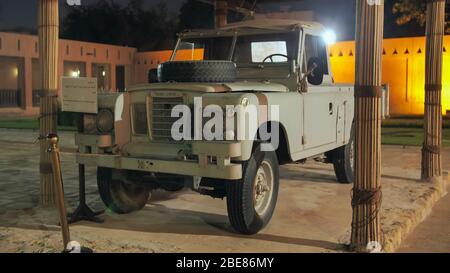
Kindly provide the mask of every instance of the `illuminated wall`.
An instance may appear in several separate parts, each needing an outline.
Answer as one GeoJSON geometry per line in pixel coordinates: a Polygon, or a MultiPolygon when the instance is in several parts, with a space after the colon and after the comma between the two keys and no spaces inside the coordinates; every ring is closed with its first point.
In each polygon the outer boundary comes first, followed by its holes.
{"type": "MultiPolygon", "coordinates": [[[[416,37],[414,38],[407,38],[385,39],[383,46],[383,84],[389,84],[390,88],[390,113],[396,115],[420,115],[424,113],[425,59],[425,37],[416,37]]],[[[355,42],[340,42],[330,47],[331,64],[334,74],[334,78],[337,83],[354,83],[355,75],[355,42]]],[[[450,36],[446,36],[443,49],[444,53],[443,90],[443,114],[450,110],[450,55],[448,51],[450,50],[450,36]]]]}
{"type": "MultiPolygon", "coordinates": [[[[135,56],[135,67],[134,80],[133,78],[135,84],[143,84],[148,82],[148,74],[149,70],[157,68],[159,64],[166,62],[169,60],[173,52],[172,50],[164,50],[162,51],[137,52],[135,56]]],[[[176,61],[191,60],[202,60],[204,53],[203,49],[195,49],[194,51],[190,50],[180,50],[177,55],[175,59],[176,61]]]]}

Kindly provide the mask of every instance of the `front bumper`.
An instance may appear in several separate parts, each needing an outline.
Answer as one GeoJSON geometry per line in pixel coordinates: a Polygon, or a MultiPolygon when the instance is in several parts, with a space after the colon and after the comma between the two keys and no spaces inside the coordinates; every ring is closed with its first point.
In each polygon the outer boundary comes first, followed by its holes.
{"type": "Polygon", "coordinates": [[[143,157],[126,156],[106,154],[100,153],[101,148],[108,144],[103,144],[105,137],[100,136],[86,135],[78,134],[76,137],[76,145],[80,147],[79,151],[92,151],[92,153],[78,153],[76,158],[78,163],[88,166],[104,167],[108,168],[170,174],[211,178],[229,180],[237,180],[242,178],[242,164],[231,163],[231,158],[241,157],[241,147],[240,143],[234,142],[214,142],[200,141],[191,143],[192,154],[197,156],[199,160],[171,160],[154,158],[150,155],[143,157]]]}

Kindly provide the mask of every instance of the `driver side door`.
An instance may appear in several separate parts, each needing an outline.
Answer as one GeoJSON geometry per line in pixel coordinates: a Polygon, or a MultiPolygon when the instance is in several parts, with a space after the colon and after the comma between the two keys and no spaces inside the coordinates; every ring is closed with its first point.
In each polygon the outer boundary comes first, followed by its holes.
{"type": "Polygon", "coordinates": [[[306,74],[308,70],[307,63],[312,58],[317,58],[321,61],[319,65],[323,65],[324,76],[323,81],[320,85],[314,85],[309,82],[307,92],[302,93],[303,97],[304,123],[303,121],[304,130],[302,142],[305,150],[308,150],[335,143],[337,139],[336,135],[337,121],[337,111],[336,98],[338,94],[333,85],[328,60],[328,56],[327,47],[324,40],[319,36],[315,36],[305,32],[303,51],[303,62],[302,72],[306,74]]]}

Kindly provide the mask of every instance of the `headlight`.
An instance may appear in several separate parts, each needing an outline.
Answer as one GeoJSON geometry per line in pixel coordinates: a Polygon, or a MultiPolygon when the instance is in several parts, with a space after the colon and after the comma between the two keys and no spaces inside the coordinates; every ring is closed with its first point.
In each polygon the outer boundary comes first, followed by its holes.
{"type": "Polygon", "coordinates": [[[250,101],[249,100],[249,99],[245,97],[243,98],[242,98],[241,102],[241,106],[246,107],[248,106],[250,101]]]}
{"type": "Polygon", "coordinates": [[[101,109],[103,110],[99,110],[96,123],[97,123],[97,128],[100,133],[111,133],[114,128],[114,114],[108,109],[101,109]]]}

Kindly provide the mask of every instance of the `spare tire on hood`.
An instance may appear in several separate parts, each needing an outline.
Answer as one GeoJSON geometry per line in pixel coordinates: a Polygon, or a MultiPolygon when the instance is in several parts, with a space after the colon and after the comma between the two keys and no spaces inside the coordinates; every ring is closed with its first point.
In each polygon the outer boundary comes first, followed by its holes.
{"type": "Polygon", "coordinates": [[[160,65],[158,73],[159,82],[204,82],[211,83],[234,82],[236,79],[237,71],[235,63],[228,61],[174,61],[170,62],[167,62],[160,65]]]}

